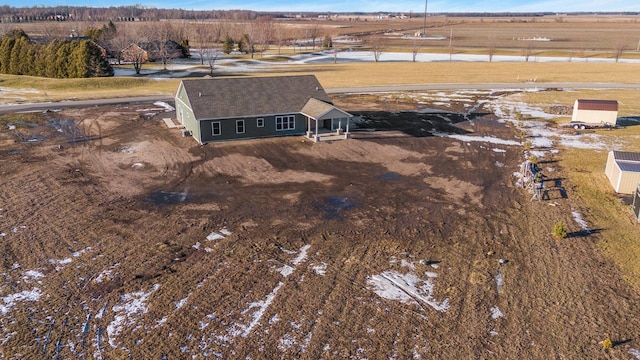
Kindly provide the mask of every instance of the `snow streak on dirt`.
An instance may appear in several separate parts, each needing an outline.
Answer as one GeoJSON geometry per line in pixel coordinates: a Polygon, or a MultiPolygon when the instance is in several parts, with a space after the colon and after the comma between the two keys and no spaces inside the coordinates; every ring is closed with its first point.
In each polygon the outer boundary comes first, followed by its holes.
{"type": "Polygon", "coordinates": [[[380,274],[370,276],[367,282],[371,289],[380,296],[387,299],[400,301],[406,303],[416,303],[421,306],[425,304],[440,312],[445,312],[449,306],[449,298],[446,299],[441,302],[436,301],[433,296],[435,286],[429,275],[423,279],[412,273],[401,274],[394,271],[385,271],[380,274]]]}
{"type": "Polygon", "coordinates": [[[120,303],[113,306],[112,309],[115,314],[114,320],[107,326],[107,332],[109,339],[109,343],[113,349],[117,346],[116,339],[124,329],[124,327],[133,325],[137,319],[138,319],[148,311],[147,302],[152,293],[158,290],[161,285],[155,284],[152,289],[147,292],[141,291],[125,294],[120,297],[120,303]]]}

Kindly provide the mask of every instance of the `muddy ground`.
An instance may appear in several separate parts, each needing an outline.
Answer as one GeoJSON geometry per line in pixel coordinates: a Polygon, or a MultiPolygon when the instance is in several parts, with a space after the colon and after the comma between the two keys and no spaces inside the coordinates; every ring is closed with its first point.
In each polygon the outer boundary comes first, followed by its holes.
{"type": "Polygon", "coordinates": [[[163,111],[139,105],[67,110],[44,114],[39,126],[25,124],[0,132],[0,275],[0,342],[4,358],[208,358],[339,358],[368,359],[411,358],[535,359],[632,358],[640,345],[640,293],[623,281],[620,272],[594,247],[598,232],[588,234],[570,225],[570,237],[559,241],[552,237],[553,224],[562,220],[572,225],[571,211],[582,207],[572,198],[570,180],[564,179],[565,193],[550,192],[550,201],[530,201],[531,194],[516,186],[513,174],[523,160],[523,147],[432,137],[434,131],[518,140],[519,130],[500,122],[482,107],[463,117],[455,105],[445,109],[455,113],[396,112],[416,108],[396,103],[390,114],[388,103],[342,97],[335,103],[365,119],[351,140],[315,144],[298,136],[202,145],[163,124],[163,111]],[[417,278],[417,283],[387,282],[400,295],[383,297],[376,290],[373,280],[398,275],[417,278]],[[605,351],[598,342],[610,337],[615,346],[605,351]]]}

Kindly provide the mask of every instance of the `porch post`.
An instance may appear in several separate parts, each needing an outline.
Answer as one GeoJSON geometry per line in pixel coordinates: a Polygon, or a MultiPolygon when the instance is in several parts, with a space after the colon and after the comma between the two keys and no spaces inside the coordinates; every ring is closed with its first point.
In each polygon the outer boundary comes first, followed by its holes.
{"type": "Polygon", "coordinates": [[[315,141],[319,141],[318,134],[318,119],[315,119],[315,141]]]}
{"type": "MultiPolygon", "coordinates": [[[[339,125],[337,130],[337,134],[339,135],[342,128],[342,124],[341,122],[342,118],[339,118],[339,125]]],[[[331,121],[333,122],[333,118],[331,121]]]]}
{"type": "Polygon", "coordinates": [[[349,137],[349,127],[350,117],[347,117],[346,130],[345,135],[345,139],[348,139],[349,137]]]}
{"type": "Polygon", "coordinates": [[[310,138],[311,138],[311,119],[308,115],[307,117],[307,137],[310,138]]]}

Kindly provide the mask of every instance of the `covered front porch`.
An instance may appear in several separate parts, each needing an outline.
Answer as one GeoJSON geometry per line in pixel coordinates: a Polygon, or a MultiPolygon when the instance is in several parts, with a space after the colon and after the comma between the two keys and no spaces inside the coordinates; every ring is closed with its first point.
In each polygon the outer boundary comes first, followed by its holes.
{"type": "Polygon", "coordinates": [[[352,115],[328,103],[312,98],[307,103],[301,113],[307,117],[307,126],[306,137],[316,142],[340,140],[350,138],[349,128],[352,115]]]}

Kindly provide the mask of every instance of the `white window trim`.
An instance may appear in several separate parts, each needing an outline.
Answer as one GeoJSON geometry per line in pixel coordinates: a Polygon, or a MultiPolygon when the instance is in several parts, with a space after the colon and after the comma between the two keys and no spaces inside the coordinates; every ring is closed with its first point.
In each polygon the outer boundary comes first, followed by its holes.
{"type": "Polygon", "coordinates": [[[264,126],[264,118],[257,118],[256,126],[259,128],[265,127],[264,126]]]}
{"type": "Polygon", "coordinates": [[[244,134],[246,132],[245,121],[243,120],[236,120],[236,134],[244,134]],[[242,132],[239,132],[238,130],[238,126],[241,122],[242,124],[242,132]]]}
{"type": "Polygon", "coordinates": [[[295,130],[295,115],[286,115],[282,116],[277,116],[275,117],[276,127],[276,131],[286,131],[295,130]],[[282,128],[278,130],[278,121],[282,122],[281,123],[282,128]]]}
{"type": "Polygon", "coordinates": [[[222,135],[221,122],[217,121],[218,122],[212,122],[212,136],[218,136],[222,135]],[[218,124],[218,128],[219,132],[217,135],[215,132],[214,124],[218,124]]]}

